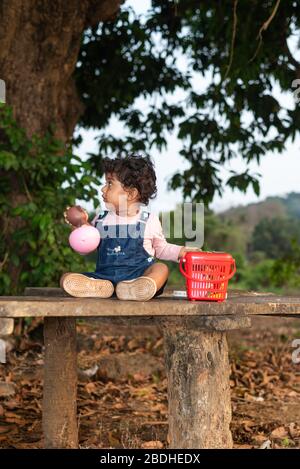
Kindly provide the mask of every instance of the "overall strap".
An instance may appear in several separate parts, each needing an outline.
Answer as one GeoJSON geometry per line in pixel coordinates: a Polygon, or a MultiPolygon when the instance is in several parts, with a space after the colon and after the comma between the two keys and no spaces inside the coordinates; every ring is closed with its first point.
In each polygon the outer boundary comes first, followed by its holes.
{"type": "Polygon", "coordinates": [[[109,212],[106,210],[102,210],[98,215],[98,217],[95,222],[95,226],[97,229],[99,224],[99,227],[102,226],[103,220],[109,212]]]}
{"type": "MultiPolygon", "coordinates": [[[[150,213],[146,211],[142,211],[139,218],[137,222],[137,224],[139,227],[139,233],[140,237],[144,237],[144,234],[147,221],[149,217],[150,213]]],[[[105,232],[105,228],[107,228],[108,227],[103,227],[103,221],[108,213],[110,213],[107,211],[103,211],[102,213],[101,211],[95,223],[95,227],[97,228],[100,233],[100,235],[104,236],[105,232]]]]}

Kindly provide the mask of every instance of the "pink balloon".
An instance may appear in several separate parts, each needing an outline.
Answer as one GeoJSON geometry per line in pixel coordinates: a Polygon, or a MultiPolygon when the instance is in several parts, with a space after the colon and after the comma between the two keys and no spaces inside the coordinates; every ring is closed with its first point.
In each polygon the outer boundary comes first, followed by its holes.
{"type": "Polygon", "coordinates": [[[84,225],[71,232],[69,239],[69,243],[73,250],[77,252],[82,255],[87,254],[95,250],[98,246],[100,242],[100,236],[99,232],[95,227],[88,225],[84,225]]]}

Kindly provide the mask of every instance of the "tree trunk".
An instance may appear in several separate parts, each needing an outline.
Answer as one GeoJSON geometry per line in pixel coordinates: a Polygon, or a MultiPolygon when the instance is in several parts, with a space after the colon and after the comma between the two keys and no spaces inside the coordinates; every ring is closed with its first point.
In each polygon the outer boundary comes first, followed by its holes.
{"type": "Polygon", "coordinates": [[[165,325],[164,330],[166,368],[168,380],[169,428],[170,448],[232,448],[232,438],[229,426],[231,421],[231,405],[229,381],[229,374],[228,351],[225,332],[197,330],[181,326],[165,325]]]}
{"type": "Polygon", "coordinates": [[[25,0],[0,0],[0,78],[6,82],[6,102],[13,107],[14,114],[18,122],[27,132],[30,137],[33,133],[42,134],[53,122],[57,128],[56,136],[65,141],[71,136],[79,116],[83,109],[82,104],[78,96],[72,76],[75,68],[83,32],[86,28],[113,17],[119,10],[120,0],[25,0]]]}
{"type": "Polygon", "coordinates": [[[43,404],[43,428],[46,448],[78,448],[77,406],[77,365],[76,342],[76,318],[57,318],[53,317],[44,319],[44,332],[45,352],[44,375],[43,404]]]}
{"type": "MultiPolygon", "coordinates": [[[[73,76],[84,30],[98,23],[113,18],[117,13],[122,0],[0,0],[0,78],[6,83],[6,104],[13,107],[13,114],[18,123],[26,132],[30,138],[33,134],[43,135],[53,123],[55,127],[55,136],[66,143],[71,137],[79,117],[83,110],[83,105],[77,93],[73,76]]],[[[10,204],[14,207],[27,201],[27,197],[21,184],[12,171],[10,204]]],[[[23,222],[18,216],[12,219],[0,220],[0,230],[8,244],[11,234],[22,227],[23,222]]],[[[9,259],[0,259],[0,264],[8,262],[8,271],[12,281],[11,290],[16,292],[23,266],[22,261],[17,267],[9,259]]]]}

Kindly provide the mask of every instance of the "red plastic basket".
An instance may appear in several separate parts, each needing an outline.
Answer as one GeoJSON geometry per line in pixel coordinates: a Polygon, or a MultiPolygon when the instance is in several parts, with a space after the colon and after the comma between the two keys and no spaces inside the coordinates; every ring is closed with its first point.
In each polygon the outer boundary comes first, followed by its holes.
{"type": "Polygon", "coordinates": [[[219,252],[188,252],[180,260],[179,268],[181,272],[186,278],[187,293],[188,299],[193,300],[216,301],[220,302],[225,300],[227,296],[227,288],[229,279],[232,278],[236,271],[235,261],[230,254],[219,252]]]}

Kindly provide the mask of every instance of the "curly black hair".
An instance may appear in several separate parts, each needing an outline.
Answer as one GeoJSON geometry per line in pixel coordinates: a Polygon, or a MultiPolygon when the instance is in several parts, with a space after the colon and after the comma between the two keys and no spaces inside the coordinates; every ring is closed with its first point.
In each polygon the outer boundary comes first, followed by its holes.
{"type": "Polygon", "coordinates": [[[102,168],[105,174],[106,173],[114,174],[121,183],[125,189],[136,188],[139,193],[139,201],[144,204],[148,204],[149,200],[154,198],[157,194],[156,177],[154,166],[149,156],[144,157],[136,155],[129,155],[124,157],[108,158],[104,158],[102,161],[102,168]]]}

